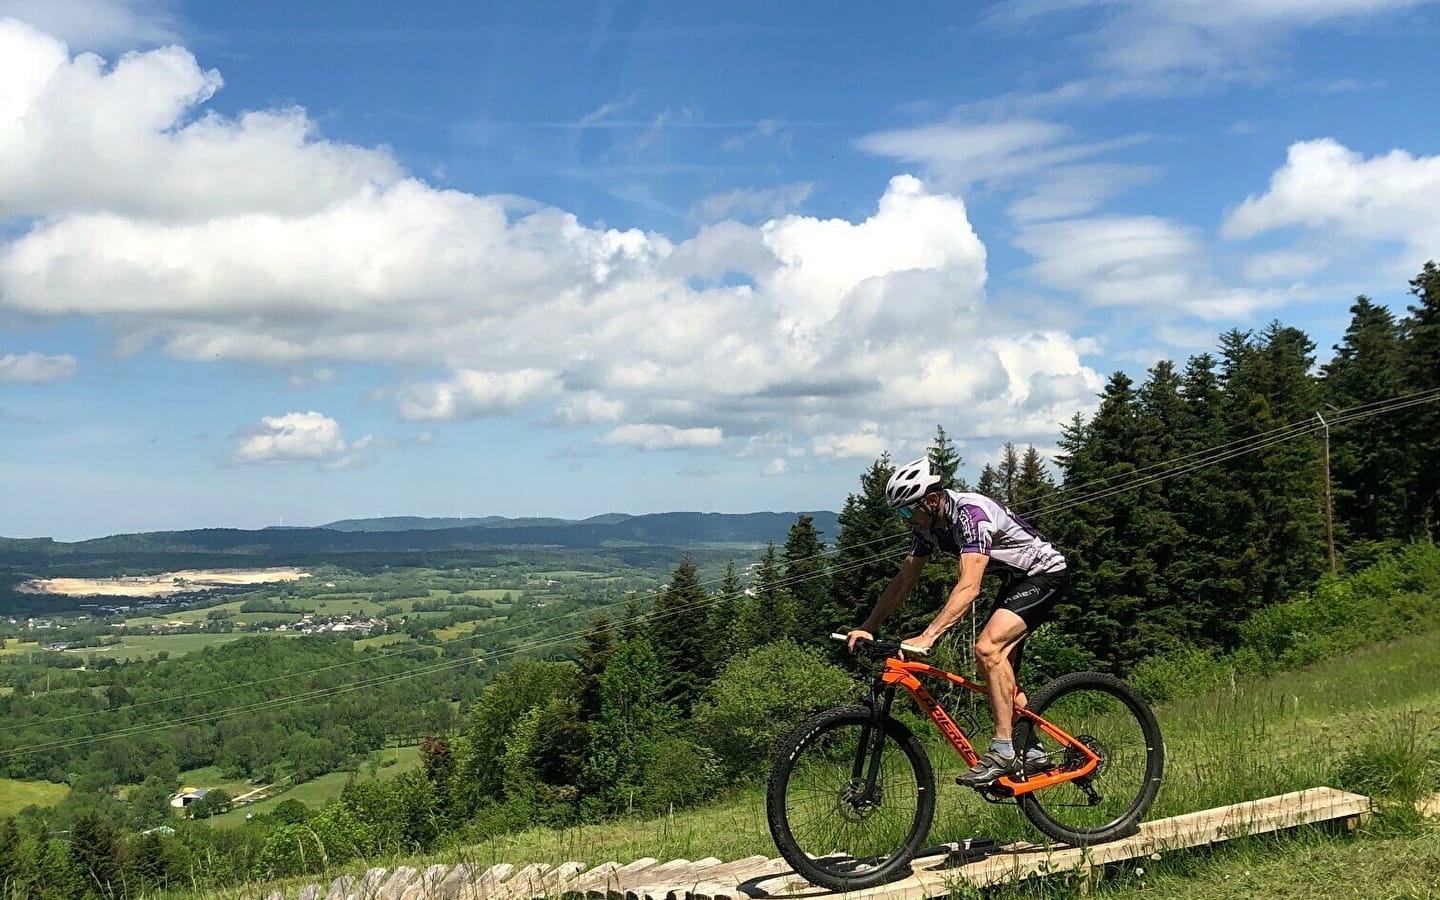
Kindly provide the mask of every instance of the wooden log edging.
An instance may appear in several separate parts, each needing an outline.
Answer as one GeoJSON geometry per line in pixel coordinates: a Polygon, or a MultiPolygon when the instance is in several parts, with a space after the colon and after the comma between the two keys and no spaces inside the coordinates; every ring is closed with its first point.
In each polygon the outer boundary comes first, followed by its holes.
{"type": "MultiPolygon", "coordinates": [[[[372,868],[359,877],[340,875],[327,888],[314,883],[298,890],[294,900],[653,900],[766,900],[770,898],[814,900],[831,894],[804,881],[783,860],[754,856],[728,862],[712,857],[698,860],[641,858],[624,865],[610,861],[591,868],[573,860],[554,867],[540,862],[520,868],[504,863],[484,868],[462,863],[452,866],[372,868]]],[[[1368,816],[1372,805],[1368,797],[1321,787],[1145,823],[1135,836],[1087,848],[1013,843],[986,858],[960,866],[950,863],[950,854],[959,845],[942,845],[914,862],[910,877],[849,895],[854,900],[918,900],[945,895],[960,881],[980,888],[1068,871],[1083,874],[1097,866],[1320,822],[1340,821],[1352,826],[1368,816]]],[[[285,892],[271,891],[263,900],[288,900],[285,892]]]]}

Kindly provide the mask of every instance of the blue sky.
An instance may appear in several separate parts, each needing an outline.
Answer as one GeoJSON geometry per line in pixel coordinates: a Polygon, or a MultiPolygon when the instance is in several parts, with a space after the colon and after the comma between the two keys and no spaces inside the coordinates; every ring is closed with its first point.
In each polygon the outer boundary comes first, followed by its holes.
{"type": "Polygon", "coordinates": [[[199,4],[158,0],[0,0],[0,535],[77,539],[124,531],[308,523],[372,515],[592,515],[610,511],[837,509],[881,450],[903,460],[919,454],[940,423],[960,442],[972,478],[1007,439],[1053,451],[1060,423],[1093,407],[1107,374],[1215,349],[1218,332],[1280,321],[1307,329],[1326,359],[1359,292],[1404,313],[1406,283],[1440,248],[1440,130],[1434,115],[1440,4],[1431,0],[1022,0],[991,3],[512,3],[199,4]]]}

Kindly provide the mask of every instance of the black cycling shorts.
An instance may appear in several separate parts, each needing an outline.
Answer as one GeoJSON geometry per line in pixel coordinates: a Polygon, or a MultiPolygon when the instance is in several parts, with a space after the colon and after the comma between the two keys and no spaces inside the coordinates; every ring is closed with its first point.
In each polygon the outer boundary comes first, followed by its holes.
{"type": "Polygon", "coordinates": [[[1067,569],[1023,578],[1018,578],[1003,585],[995,601],[994,609],[1006,609],[1021,617],[1030,633],[1050,619],[1055,605],[1065,594],[1070,584],[1070,574],[1067,569]]]}

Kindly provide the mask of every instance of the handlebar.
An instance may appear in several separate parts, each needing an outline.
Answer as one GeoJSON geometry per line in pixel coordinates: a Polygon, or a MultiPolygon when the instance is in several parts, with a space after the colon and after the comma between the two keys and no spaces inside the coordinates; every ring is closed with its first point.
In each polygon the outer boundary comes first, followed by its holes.
{"type": "MultiPolygon", "coordinates": [[[[930,649],[924,648],[898,641],[886,641],[874,640],[862,637],[856,640],[856,651],[864,655],[876,658],[882,658],[894,656],[901,652],[912,655],[919,656],[929,655],[930,649]]],[[[830,638],[843,642],[848,642],[849,634],[831,633],[830,638]]]]}

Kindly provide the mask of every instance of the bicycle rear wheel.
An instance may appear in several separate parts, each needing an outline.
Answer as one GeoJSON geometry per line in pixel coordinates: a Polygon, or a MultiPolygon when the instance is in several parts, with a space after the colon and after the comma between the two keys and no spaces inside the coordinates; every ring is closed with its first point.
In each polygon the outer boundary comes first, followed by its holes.
{"type": "MultiPolygon", "coordinates": [[[[1082,672],[1063,676],[1045,687],[1032,700],[1029,709],[1085,744],[1101,758],[1096,770],[1084,778],[1047,787],[1018,797],[1021,810],[1040,831],[1056,841],[1079,846],[1100,843],[1133,834],[1158,793],[1164,765],[1164,749],[1159,726],[1151,709],[1135,690],[1120,680],[1107,674],[1082,672]]],[[[1020,719],[1016,729],[1017,746],[1027,746],[1033,731],[1052,764],[1061,768],[1082,766],[1084,758],[1077,750],[1067,750],[1026,719],[1020,719]]]]}
{"type": "Polygon", "coordinates": [[[874,740],[871,709],[847,706],[822,712],[803,723],[778,747],[767,788],[767,817],[771,834],[782,857],[805,879],[834,891],[852,891],[884,883],[908,873],[908,865],[928,833],[934,813],[934,775],[921,743],[907,727],[891,718],[884,721],[879,770],[873,784],[869,780],[874,740]]]}

